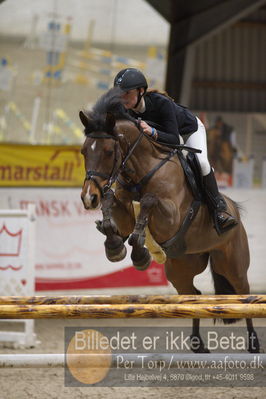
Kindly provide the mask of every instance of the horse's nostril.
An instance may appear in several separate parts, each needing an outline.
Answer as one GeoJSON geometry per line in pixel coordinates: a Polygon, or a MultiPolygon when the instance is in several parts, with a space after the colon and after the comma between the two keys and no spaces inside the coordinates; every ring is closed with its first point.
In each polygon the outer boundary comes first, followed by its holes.
{"type": "Polygon", "coordinates": [[[91,203],[93,208],[97,207],[98,203],[98,198],[97,194],[93,194],[92,196],[91,194],[91,203]]]}

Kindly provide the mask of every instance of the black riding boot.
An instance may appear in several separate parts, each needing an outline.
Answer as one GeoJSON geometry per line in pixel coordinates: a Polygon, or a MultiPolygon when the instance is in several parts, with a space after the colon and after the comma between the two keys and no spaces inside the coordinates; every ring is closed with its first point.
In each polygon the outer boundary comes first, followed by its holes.
{"type": "Polygon", "coordinates": [[[237,225],[237,222],[233,216],[226,212],[227,206],[225,201],[221,194],[219,193],[217,184],[215,176],[213,171],[211,168],[211,172],[207,176],[203,176],[204,190],[207,205],[213,217],[214,222],[214,226],[216,230],[219,235],[231,229],[237,225]]]}

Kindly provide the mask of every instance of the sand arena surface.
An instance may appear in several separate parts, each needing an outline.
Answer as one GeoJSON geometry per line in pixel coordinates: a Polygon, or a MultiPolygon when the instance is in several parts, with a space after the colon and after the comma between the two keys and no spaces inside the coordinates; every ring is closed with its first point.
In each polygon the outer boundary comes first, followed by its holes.
{"type": "MultiPolygon", "coordinates": [[[[0,369],[0,399],[47,399],[54,398],[58,399],[79,398],[116,398],[121,395],[124,398],[189,398],[193,399],[205,397],[207,399],[219,398],[234,399],[240,398],[242,399],[249,398],[265,399],[265,388],[234,388],[233,381],[231,387],[214,387],[210,388],[198,387],[170,387],[133,387],[127,388],[115,387],[65,387],[64,382],[64,369],[59,368],[49,369],[0,369]]],[[[36,320],[36,331],[40,344],[31,349],[20,349],[0,348],[0,353],[64,353],[64,327],[68,327],[72,326],[76,327],[93,328],[96,326],[158,326],[191,326],[190,321],[178,320],[146,320],[94,320],[36,320]]],[[[266,326],[266,320],[255,320],[256,326],[266,326]]],[[[202,326],[213,326],[212,321],[208,320],[202,320],[202,326]]],[[[264,337],[265,342],[261,342],[263,351],[266,346],[266,341],[264,337]]],[[[239,321],[238,326],[245,326],[244,321],[239,321]]]]}

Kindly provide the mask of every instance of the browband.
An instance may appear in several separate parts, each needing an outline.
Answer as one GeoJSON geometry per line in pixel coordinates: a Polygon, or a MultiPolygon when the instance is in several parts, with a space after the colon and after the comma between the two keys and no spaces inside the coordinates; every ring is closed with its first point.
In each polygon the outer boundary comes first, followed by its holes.
{"type": "Polygon", "coordinates": [[[92,133],[86,134],[86,129],[85,131],[86,137],[98,139],[112,139],[116,141],[118,140],[118,138],[110,134],[105,134],[107,133],[103,134],[99,135],[100,134],[92,133]]]}

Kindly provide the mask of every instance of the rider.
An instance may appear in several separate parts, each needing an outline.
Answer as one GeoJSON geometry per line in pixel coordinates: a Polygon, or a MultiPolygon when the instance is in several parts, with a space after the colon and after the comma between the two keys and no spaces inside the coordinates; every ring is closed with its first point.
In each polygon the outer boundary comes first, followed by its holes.
{"type": "Polygon", "coordinates": [[[214,224],[218,234],[222,234],[232,228],[237,224],[235,218],[228,213],[226,203],[218,189],[214,173],[209,163],[207,155],[206,130],[202,122],[185,107],[176,104],[167,94],[160,93],[156,91],[147,91],[148,86],[147,81],[143,73],[139,70],[135,68],[127,68],[120,71],[116,76],[114,80],[114,86],[118,86],[124,93],[122,97],[124,101],[124,106],[132,116],[136,118],[141,117],[140,125],[144,132],[155,140],[162,143],[169,144],[180,144],[179,135],[189,137],[186,140],[186,145],[200,149],[202,152],[197,154],[201,169],[207,203],[214,220],[214,224]],[[159,128],[150,127],[149,122],[159,128]]]}

